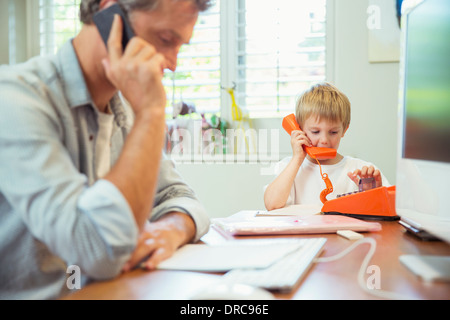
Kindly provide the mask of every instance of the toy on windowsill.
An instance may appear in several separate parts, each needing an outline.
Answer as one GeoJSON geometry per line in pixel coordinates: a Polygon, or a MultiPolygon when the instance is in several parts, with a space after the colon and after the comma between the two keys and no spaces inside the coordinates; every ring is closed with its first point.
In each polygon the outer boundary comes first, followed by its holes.
{"type": "Polygon", "coordinates": [[[185,115],[193,113],[196,113],[196,108],[194,104],[185,102],[183,101],[181,101],[173,105],[173,119],[177,118],[180,115],[185,115]]]}
{"type": "Polygon", "coordinates": [[[213,114],[210,119],[210,122],[209,122],[212,128],[218,129],[221,133],[223,137],[226,137],[226,131],[229,127],[228,122],[215,114],[213,114]]]}
{"type": "Polygon", "coordinates": [[[232,114],[232,120],[235,121],[242,121],[243,119],[243,114],[241,108],[237,105],[234,92],[235,92],[236,87],[236,83],[233,83],[233,87],[230,88],[222,87],[222,89],[226,90],[230,96],[232,104],[231,108],[232,114]]]}
{"type": "MultiPolygon", "coordinates": [[[[243,112],[241,108],[237,104],[235,96],[236,83],[233,82],[233,87],[229,88],[221,86],[222,89],[226,91],[230,95],[231,101],[231,119],[236,129],[244,131],[247,129],[253,129],[253,128],[252,121],[248,113],[249,112],[243,112]]],[[[253,154],[257,153],[256,144],[256,140],[257,138],[254,130],[249,130],[250,135],[248,137],[244,133],[245,147],[246,147],[245,154],[253,154]]],[[[234,153],[241,153],[243,150],[237,150],[235,146],[234,153]]]]}
{"type": "Polygon", "coordinates": [[[226,154],[227,152],[227,144],[226,131],[229,127],[227,121],[215,114],[211,115],[211,116],[209,120],[205,119],[205,116],[204,119],[207,123],[209,126],[209,128],[214,129],[220,131],[220,134],[216,135],[216,131],[212,131],[212,137],[209,139],[213,139],[216,143],[217,144],[215,148],[216,149],[215,154],[220,154],[218,153],[226,154]],[[221,150],[219,149],[221,146],[221,150]]]}

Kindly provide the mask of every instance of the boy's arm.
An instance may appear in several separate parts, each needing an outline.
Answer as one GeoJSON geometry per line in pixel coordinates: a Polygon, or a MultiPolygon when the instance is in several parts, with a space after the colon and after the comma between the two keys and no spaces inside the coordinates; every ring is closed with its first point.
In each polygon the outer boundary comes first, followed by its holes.
{"type": "Polygon", "coordinates": [[[267,210],[272,210],[284,207],[289,196],[290,191],[296,175],[306,156],[303,145],[311,146],[311,142],[304,132],[295,129],[291,134],[291,145],[293,152],[293,156],[290,162],[277,178],[268,186],[264,194],[264,202],[267,210]]]}
{"type": "Polygon", "coordinates": [[[289,196],[294,180],[301,165],[304,160],[298,157],[293,157],[286,167],[274,181],[270,183],[266,190],[264,194],[264,202],[267,210],[273,210],[284,207],[289,196]]]}

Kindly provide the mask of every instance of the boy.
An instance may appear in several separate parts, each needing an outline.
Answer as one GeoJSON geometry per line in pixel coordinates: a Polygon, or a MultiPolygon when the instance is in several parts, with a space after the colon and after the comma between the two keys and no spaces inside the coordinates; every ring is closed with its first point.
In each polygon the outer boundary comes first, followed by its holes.
{"type": "MultiPolygon", "coordinates": [[[[338,150],[341,138],[343,138],[350,124],[350,103],[348,98],[334,86],[328,83],[321,83],[313,86],[302,94],[297,103],[296,110],[296,119],[303,131],[294,130],[291,135],[291,144],[294,156],[283,159],[275,168],[276,179],[267,186],[264,195],[264,201],[267,210],[272,210],[295,204],[321,204],[319,196],[325,185],[321,178],[319,164],[306,153],[302,146],[311,146],[331,148],[338,150]]],[[[375,178],[377,188],[383,185],[388,186],[389,182],[381,172],[371,163],[362,160],[337,153],[336,157],[332,159],[319,159],[323,172],[327,173],[333,185],[333,192],[326,197],[333,200],[338,195],[358,190],[359,178],[375,178]]]]}

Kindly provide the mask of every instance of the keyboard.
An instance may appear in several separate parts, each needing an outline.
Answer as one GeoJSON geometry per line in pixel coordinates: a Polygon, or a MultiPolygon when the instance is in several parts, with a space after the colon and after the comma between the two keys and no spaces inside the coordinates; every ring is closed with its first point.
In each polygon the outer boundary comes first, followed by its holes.
{"type": "Polygon", "coordinates": [[[223,277],[224,282],[238,283],[250,285],[263,288],[268,290],[282,292],[290,292],[299,283],[310,267],[314,262],[315,258],[319,256],[326,241],[326,238],[308,238],[306,239],[295,239],[301,243],[299,248],[288,254],[278,261],[266,268],[262,269],[233,269],[226,273],[223,277]]]}

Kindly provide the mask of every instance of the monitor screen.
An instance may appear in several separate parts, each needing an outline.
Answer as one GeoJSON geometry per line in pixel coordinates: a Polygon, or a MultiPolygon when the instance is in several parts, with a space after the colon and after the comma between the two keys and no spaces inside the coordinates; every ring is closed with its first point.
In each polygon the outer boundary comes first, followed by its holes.
{"type": "Polygon", "coordinates": [[[450,0],[405,0],[403,4],[402,29],[402,54],[400,70],[399,129],[396,186],[396,211],[399,216],[418,227],[450,243],[450,0]]]}
{"type": "Polygon", "coordinates": [[[415,8],[410,14],[406,22],[405,100],[405,130],[403,148],[403,157],[415,159],[450,162],[450,44],[450,19],[448,15],[450,8],[450,1],[432,1],[428,0],[415,8]]]}

